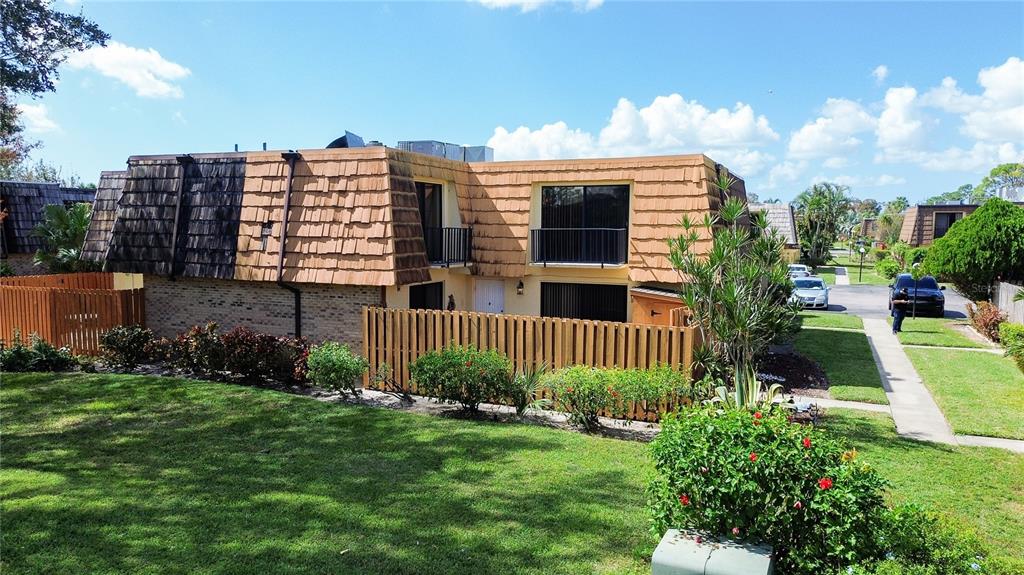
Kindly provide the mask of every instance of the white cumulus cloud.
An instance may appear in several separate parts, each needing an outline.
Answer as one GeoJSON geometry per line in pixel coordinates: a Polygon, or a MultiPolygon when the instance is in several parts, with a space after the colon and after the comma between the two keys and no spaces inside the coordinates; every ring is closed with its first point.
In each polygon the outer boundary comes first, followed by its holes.
{"type": "Polygon", "coordinates": [[[965,135],[985,142],[1024,142],[1024,61],[1016,57],[1010,57],[1002,65],[981,69],[976,82],[983,88],[982,94],[967,94],[959,87],[956,80],[950,77],[943,78],[941,85],[923,94],[921,100],[923,104],[952,113],[960,114],[962,121],[961,132],[965,135]]]}
{"type": "MultiPolygon", "coordinates": [[[[495,149],[496,157],[507,160],[607,156],[629,156],[658,154],[715,152],[719,154],[716,158],[728,156],[747,169],[748,174],[762,169],[774,159],[769,155],[754,148],[779,140],[765,116],[756,114],[750,106],[741,102],[731,108],[709,109],[695,100],[689,101],[678,94],[656,97],[649,106],[639,107],[626,98],[620,98],[607,123],[596,135],[584,130],[571,128],[561,121],[545,125],[535,131],[523,125],[511,131],[503,127],[497,127],[487,144],[495,149]]],[[[729,166],[739,173],[744,173],[743,168],[729,166]]]]}
{"type": "Polygon", "coordinates": [[[889,70],[887,66],[883,64],[878,66],[872,71],[872,75],[875,79],[878,84],[882,84],[887,78],[889,74],[889,70]]]}
{"type": "Polygon", "coordinates": [[[862,143],[856,135],[873,130],[878,121],[858,103],[847,99],[829,97],[822,109],[820,118],[806,124],[791,135],[788,147],[788,156],[798,159],[809,159],[835,156],[853,151],[862,143]]]}
{"type": "Polygon", "coordinates": [[[879,159],[883,161],[905,161],[916,153],[923,139],[925,123],[920,114],[917,90],[912,87],[888,88],[884,100],[884,108],[878,119],[876,130],[877,144],[879,151],[879,159]]]}
{"type": "Polygon", "coordinates": [[[518,8],[523,13],[531,12],[545,5],[558,3],[561,1],[571,5],[575,11],[588,12],[596,9],[603,5],[604,0],[474,0],[487,8],[496,9],[518,8]]]}
{"type": "Polygon", "coordinates": [[[132,88],[138,96],[150,98],[183,98],[183,90],[176,82],[185,78],[191,73],[188,68],[164,58],[159,52],[152,48],[144,49],[128,46],[119,42],[111,42],[106,46],[93,48],[71,55],[67,61],[68,65],[76,69],[94,69],[103,75],[117,80],[132,88]]]}
{"type": "Polygon", "coordinates": [[[17,107],[20,117],[24,120],[27,131],[31,133],[45,133],[58,131],[60,127],[49,115],[49,111],[45,104],[32,104],[18,103],[17,107]]]}

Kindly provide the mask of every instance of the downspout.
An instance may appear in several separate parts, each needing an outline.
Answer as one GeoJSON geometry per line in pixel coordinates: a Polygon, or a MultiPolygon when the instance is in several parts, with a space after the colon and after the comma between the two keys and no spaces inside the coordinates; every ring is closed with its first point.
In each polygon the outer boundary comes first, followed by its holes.
{"type": "Polygon", "coordinates": [[[302,337],[302,293],[300,289],[283,281],[283,270],[289,217],[290,203],[295,164],[302,156],[296,151],[289,151],[281,154],[282,158],[288,162],[288,170],[279,238],[279,257],[277,265],[277,278],[276,282],[278,286],[291,292],[294,297],[294,333],[296,338],[302,337]]]}
{"type": "Polygon", "coordinates": [[[175,278],[175,268],[178,233],[183,190],[187,166],[193,163],[195,159],[190,155],[183,155],[175,157],[180,167],[179,175],[176,189],[176,199],[172,233],[172,237],[168,277],[172,282],[175,278]]]}

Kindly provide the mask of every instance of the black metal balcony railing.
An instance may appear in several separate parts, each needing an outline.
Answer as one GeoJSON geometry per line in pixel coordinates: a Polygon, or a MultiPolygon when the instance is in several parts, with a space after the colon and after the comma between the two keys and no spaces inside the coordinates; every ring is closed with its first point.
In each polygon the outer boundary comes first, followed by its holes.
{"type": "Polygon", "coordinates": [[[424,228],[424,237],[428,259],[433,264],[448,266],[470,263],[471,259],[472,228],[452,227],[424,228]]]}
{"type": "Polygon", "coordinates": [[[614,265],[625,264],[627,257],[627,230],[623,228],[543,228],[531,230],[532,263],[572,263],[614,265]]]}

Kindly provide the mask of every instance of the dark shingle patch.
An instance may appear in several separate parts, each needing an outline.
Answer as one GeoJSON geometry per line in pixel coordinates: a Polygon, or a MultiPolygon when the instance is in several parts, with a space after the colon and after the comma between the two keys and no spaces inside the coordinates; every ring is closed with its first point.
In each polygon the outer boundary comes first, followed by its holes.
{"type": "Polygon", "coordinates": [[[55,183],[0,181],[0,209],[7,211],[7,217],[3,220],[0,247],[0,253],[32,253],[42,247],[42,240],[32,235],[32,230],[42,219],[45,206],[53,204],[61,204],[68,206],[77,202],[92,203],[96,190],[72,188],[63,188],[55,183]]]}

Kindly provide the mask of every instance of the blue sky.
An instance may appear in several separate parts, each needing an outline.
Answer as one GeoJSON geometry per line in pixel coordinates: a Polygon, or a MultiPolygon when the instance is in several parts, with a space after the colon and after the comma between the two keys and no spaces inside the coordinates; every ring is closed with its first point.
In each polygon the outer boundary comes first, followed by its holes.
{"type": "Polygon", "coordinates": [[[812,183],[825,178],[850,185],[855,196],[887,200],[903,194],[913,201],[978,181],[994,164],[1024,157],[1024,13],[1023,3],[646,3],[591,0],[576,2],[488,0],[483,2],[381,3],[56,3],[61,9],[84,12],[112,36],[109,47],[74,56],[63,68],[57,92],[22,102],[30,135],[45,145],[36,155],[94,182],[101,169],[121,169],[129,155],[255,149],[265,141],[271,149],[322,147],[346,130],[392,145],[399,139],[437,139],[466,144],[490,143],[500,159],[704,152],[744,176],[750,191],[787,200],[812,183]]]}

